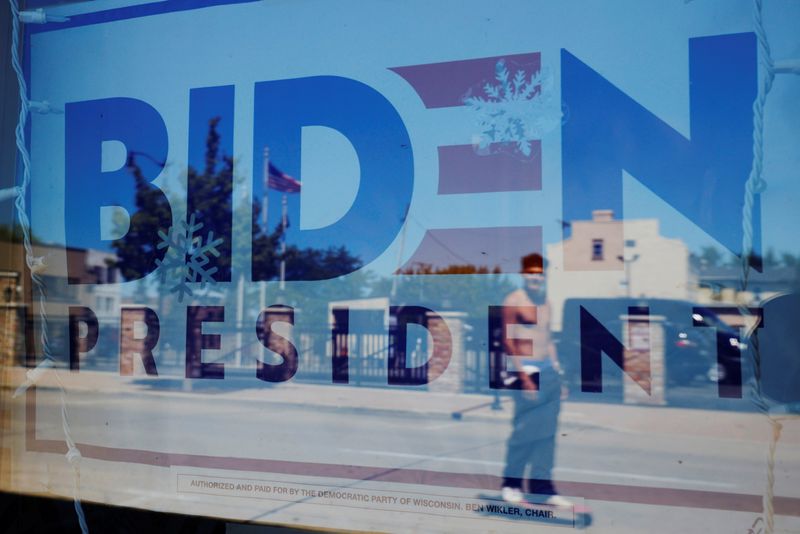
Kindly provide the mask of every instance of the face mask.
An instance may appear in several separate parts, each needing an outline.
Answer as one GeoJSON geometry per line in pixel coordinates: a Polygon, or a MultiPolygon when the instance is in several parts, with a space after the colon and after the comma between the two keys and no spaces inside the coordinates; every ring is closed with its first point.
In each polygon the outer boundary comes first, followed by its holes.
{"type": "Polygon", "coordinates": [[[541,279],[536,283],[532,283],[528,280],[524,280],[523,288],[529,299],[536,304],[541,304],[545,302],[546,291],[545,280],[541,279]]]}

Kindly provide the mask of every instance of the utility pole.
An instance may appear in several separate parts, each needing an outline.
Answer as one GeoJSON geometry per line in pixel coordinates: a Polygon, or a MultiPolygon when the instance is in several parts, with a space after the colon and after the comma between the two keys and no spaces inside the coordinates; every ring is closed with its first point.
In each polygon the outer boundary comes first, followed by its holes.
{"type": "Polygon", "coordinates": [[[626,258],[624,254],[622,255],[618,255],[617,259],[623,262],[624,266],[625,277],[626,295],[629,299],[631,296],[631,287],[630,265],[639,259],[639,254],[634,254],[630,258],[626,258]]]}

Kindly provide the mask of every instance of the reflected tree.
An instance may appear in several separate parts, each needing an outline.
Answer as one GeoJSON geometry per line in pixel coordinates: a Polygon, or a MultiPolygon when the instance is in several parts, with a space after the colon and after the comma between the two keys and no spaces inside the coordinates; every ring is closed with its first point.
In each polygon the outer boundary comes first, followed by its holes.
{"type": "MultiPolygon", "coordinates": [[[[268,278],[272,280],[277,279],[282,256],[279,251],[282,235],[280,225],[269,233],[259,224],[261,209],[257,202],[252,202],[252,220],[228,216],[233,212],[234,158],[220,152],[219,116],[209,120],[204,167],[201,171],[190,165],[187,171],[187,180],[192,184],[193,212],[201,214],[202,221],[219,232],[232,235],[236,248],[228,244],[219,259],[218,265],[221,270],[234,268],[241,271],[251,260],[251,254],[255,254],[262,265],[266,265],[268,278]],[[252,236],[253,247],[250,240],[242,236],[252,236]]],[[[152,188],[145,179],[135,154],[130,154],[126,166],[136,184],[135,204],[142,215],[141,231],[111,243],[118,257],[117,265],[125,279],[137,279],[149,273],[157,244],[150,237],[162,229],[158,224],[170,211],[170,205],[160,191],[152,188]]],[[[326,249],[302,248],[288,244],[284,257],[293,259],[293,276],[301,279],[312,273],[318,276],[335,276],[339,273],[354,270],[361,266],[361,261],[343,247],[333,247],[326,249]]]]}

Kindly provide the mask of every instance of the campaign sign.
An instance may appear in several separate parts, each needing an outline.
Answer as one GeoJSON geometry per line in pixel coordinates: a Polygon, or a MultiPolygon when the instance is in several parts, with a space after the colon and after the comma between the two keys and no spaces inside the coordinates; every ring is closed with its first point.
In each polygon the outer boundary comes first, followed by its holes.
{"type": "MultiPolygon", "coordinates": [[[[78,494],[85,500],[239,520],[366,530],[506,530],[587,526],[591,501],[598,529],[656,530],[681,523],[725,532],[750,526],[761,501],[760,455],[755,453],[766,406],[792,406],[792,362],[760,351],[758,337],[785,338],[787,313],[770,313],[770,302],[797,287],[792,201],[796,197],[798,87],[778,79],[765,91],[765,32],[774,51],[797,52],[798,5],[782,2],[766,6],[762,21],[747,2],[374,2],[170,1],[57,6],[69,21],[27,27],[25,58],[31,100],[50,103],[52,112],[30,117],[30,214],[43,287],[32,294],[32,341],[19,365],[56,361],[56,369],[27,391],[18,416],[24,428],[13,489],[72,495],[73,471],[58,453],[71,452],[65,431],[81,454],[78,494]]],[[[796,526],[800,482],[788,473],[773,513],[796,526]]],[[[782,460],[797,468],[796,448],[782,460]]]]}

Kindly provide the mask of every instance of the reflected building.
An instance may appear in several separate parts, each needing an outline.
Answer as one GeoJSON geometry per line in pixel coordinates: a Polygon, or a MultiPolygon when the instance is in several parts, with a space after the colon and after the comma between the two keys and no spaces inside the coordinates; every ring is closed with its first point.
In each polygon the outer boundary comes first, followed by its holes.
{"type": "Polygon", "coordinates": [[[688,248],[682,240],[661,236],[658,219],[615,220],[613,210],[598,209],[593,211],[591,220],[570,221],[571,235],[563,241],[547,245],[548,271],[548,294],[553,307],[553,329],[560,332],[564,301],[571,298],[612,298],[635,297],[692,300],[696,297],[697,278],[690,265],[688,248]]]}
{"type": "Polygon", "coordinates": [[[699,287],[698,292],[698,301],[706,304],[743,305],[756,305],[773,297],[791,290],[796,286],[797,272],[794,267],[764,265],[764,272],[751,271],[747,291],[741,291],[742,275],[742,268],[739,264],[717,265],[708,265],[701,262],[696,269],[699,287]]]}
{"type": "MultiPolygon", "coordinates": [[[[100,323],[109,323],[110,327],[117,328],[115,317],[123,303],[118,282],[121,282],[116,255],[105,251],[79,249],[47,244],[33,244],[32,249],[33,257],[38,258],[41,265],[37,272],[46,290],[49,321],[54,327],[50,331],[51,350],[59,351],[65,348],[66,339],[62,339],[65,329],[54,326],[66,323],[70,307],[79,306],[89,308],[95,312],[100,323]],[[77,276],[67,277],[67,264],[76,267],[77,276]]],[[[19,242],[0,242],[0,297],[3,303],[1,328],[3,333],[2,356],[14,358],[15,363],[24,364],[26,359],[34,357],[34,351],[25,349],[25,335],[32,341],[38,334],[33,333],[31,321],[33,310],[29,310],[29,303],[37,300],[31,298],[24,249],[19,242]]]]}

